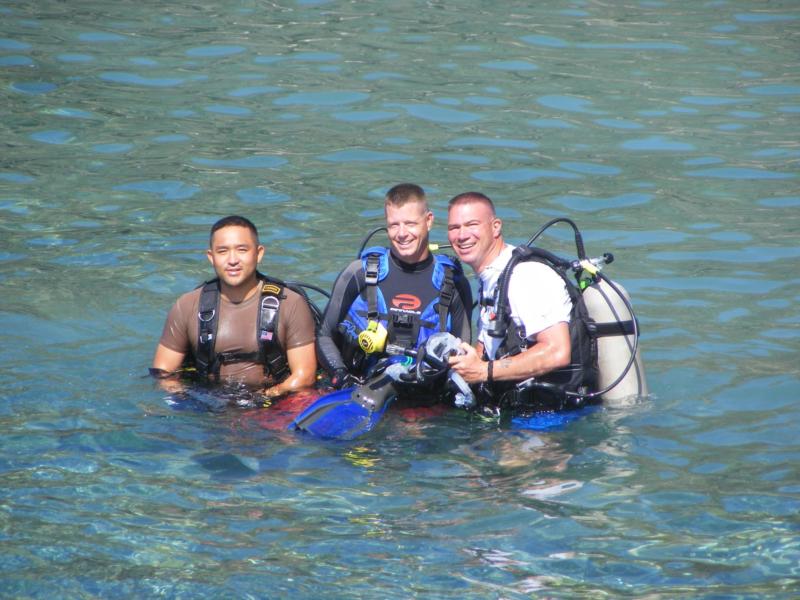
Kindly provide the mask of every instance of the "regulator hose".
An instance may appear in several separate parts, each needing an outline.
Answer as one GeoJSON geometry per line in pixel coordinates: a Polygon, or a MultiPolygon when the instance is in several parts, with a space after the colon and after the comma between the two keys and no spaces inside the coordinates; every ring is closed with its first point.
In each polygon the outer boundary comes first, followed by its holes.
{"type": "Polygon", "coordinates": [[[552,226],[558,223],[565,223],[571,226],[573,230],[576,249],[579,260],[584,260],[586,257],[582,235],[574,221],[565,217],[560,217],[551,220],[543,225],[529,240],[526,245],[529,247],[548,229],[552,226]]]}
{"type": "Polygon", "coordinates": [[[368,243],[371,238],[376,234],[382,231],[388,232],[388,229],[384,226],[382,226],[373,230],[366,235],[362,243],[356,258],[360,258],[368,243]]]}

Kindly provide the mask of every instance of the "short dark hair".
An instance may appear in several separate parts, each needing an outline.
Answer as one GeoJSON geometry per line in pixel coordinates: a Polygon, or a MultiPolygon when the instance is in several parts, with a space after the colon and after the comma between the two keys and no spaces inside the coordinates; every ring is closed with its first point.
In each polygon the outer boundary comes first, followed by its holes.
{"type": "Polygon", "coordinates": [[[215,232],[223,228],[233,226],[243,227],[249,229],[253,235],[257,245],[259,242],[259,238],[257,229],[253,222],[246,218],[238,215],[230,215],[220,219],[214,223],[211,229],[209,237],[209,245],[210,247],[215,232]]]}
{"type": "Polygon", "coordinates": [[[391,205],[396,207],[400,207],[410,202],[418,201],[424,203],[427,210],[427,201],[425,192],[421,186],[411,183],[402,183],[394,186],[386,193],[385,200],[385,206],[391,205]]]}
{"type": "Polygon", "coordinates": [[[450,200],[448,204],[448,211],[456,205],[474,202],[487,204],[491,210],[492,215],[497,215],[493,201],[487,196],[479,192],[470,191],[457,195],[450,200]]]}

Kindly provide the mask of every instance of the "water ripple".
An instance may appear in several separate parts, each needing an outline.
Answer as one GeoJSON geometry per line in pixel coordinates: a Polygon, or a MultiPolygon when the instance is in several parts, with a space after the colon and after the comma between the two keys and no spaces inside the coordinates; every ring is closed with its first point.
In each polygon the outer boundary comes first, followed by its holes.
{"type": "Polygon", "coordinates": [[[336,106],[355,103],[364,101],[369,98],[369,94],[353,91],[328,91],[324,92],[301,92],[293,94],[274,100],[273,103],[279,106],[301,105],[322,106],[336,106]]]}
{"type": "Polygon", "coordinates": [[[190,160],[195,164],[212,167],[253,169],[268,168],[276,168],[285,164],[289,161],[281,157],[260,155],[241,158],[231,159],[214,159],[194,157],[190,160]]]}
{"type": "Polygon", "coordinates": [[[611,166],[593,163],[573,162],[565,162],[559,163],[559,167],[571,171],[584,174],[609,176],[621,174],[622,170],[620,168],[611,166]]]}
{"type": "Polygon", "coordinates": [[[397,117],[398,113],[386,111],[352,111],[350,112],[344,112],[334,113],[333,116],[337,120],[349,122],[370,122],[391,120],[397,117]]]}
{"type": "Polygon", "coordinates": [[[479,171],[471,174],[471,177],[477,180],[482,181],[501,183],[523,183],[545,178],[564,179],[581,179],[581,175],[564,171],[528,168],[514,168],[516,169],[479,171]]]}
{"type": "Polygon", "coordinates": [[[244,46],[230,45],[221,45],[217,46],[211,45],[192,48],[186,50],[185,54],[190,57],[226,57],[242,53],[247,50],[244,46]]]}
{"type": "Polygon", "coordinates": [[[78,53],[63,53],[56,56],[57,60],[68,63],[84,63],[91,62],[95,60],[94,56],[86,54],[78,53]]]}
{"type": "Polygon", "coordinates": [[[278,93],[284,91],[283,88],[276,86],[254,86],[238,88],[227,93],[232,97],[248,97],[274,93],[278,93]]]}
{"type": "Polygon", "coordinates": [[[539,70],[537,65],[524,60],[498,60],[482,63],[479,65],[482,67],[488,69],[508,71],[530,71],[539,70]]]}
{"type": "Polygon", "coordinates": [[[71,132],[63,130],[50,130],[37,132],[30,135],[30,138],[35,141],[47,144],[58,145],[67,144],[75,139],[71,132]]]}
{"type": "Polygon", "coordinates": [[[102,43],[113,43],[126,41],[127,37],[118,34],[107,32],[87,32],[78,35],[78,39],[83,42],[102,43]]]}
{"type": "Polygon", "coordinates": [[[788,179],[796,177],[797,174],[780,172],[769,171],[765,169],[760,169],[737,167],[728,167],[724,168],[708,169],[685,172],[685,175],[691,177],[704,177],[726,179],[788,179]]]}
{"type": "Polygon", "coordinates": [[[545,107],[572,112],[592,114],[605,114],[605,112],[592,108],[593,102],[589,99],[572,96],[558,95],[548,95],[537,98],[537,102],[545,107]]]}
{"type": "Polygon", "coordinates": [[[573,210],[588,212],[613,208],[620,208],[634,206],[649,203],[653,198],[652,194],[636,193],[626,193],[614,197],[604,198],[596,198],[572,195],[560,196],[555,197],[553,201],[573,210]]]}
{"type": "Polygon", "coordinates": [[[680,152],[691,151],[695,149],[693,145],[689,143],[670,139],[663,136],[655,135],[646,138],[631,140],[621,143],[620,147],[627,150],[640,151],[675,152],[680,152]]]}
{"type": "Polygon", "coordinates": [[[797,20],[800,16],[791,14],[751,13],[738,13],[733,16],[738,22],[755,23],[768,23],[784,21],[790,21],[797,20]]]}
{"type": "Polygon", "coordinates": [[[253,113],[249,108],[239,106],[215,104],[204,107],[204,110],[211,113],[233,116],[247,116],[253,113]]]}
{"type": "Polygon", "coordinates": [[[182,78],[169,77],[161,78],[144,77],[134,73],[118,71],[103,72],[98,76],[103,80],[115,83],[119,83],[137,86],[152,87],[175,87],[183,85],[186,80],[182,78]]]}
{"type": "Polygon", "coordinates": [[[289,195],[262,188],[249,188],[237,191],[236,194],[243,202],[250,204],[281,204],[289,200],[289,195]]]}
{"type": "Polygon", "coordinates": [[[435,159],[447,161],[458,162],[477,165],[486,164],[491,161],[487,158],[482,156],[478,156],[458,153],[437,153],[432,155],[435,159]]]}
{"type": "Polygon", "coordinates": [[[551,129],[571,129],[576,127],[576,126],[566,121],[559,119],[554,119],[532,119],[526,122],[531,125],[537,127],[551,129]]]}
{"type": "Polygon", "coordinates": [[[398,80],[406,79],[406,76],[400,73],[392,72],[372,72],[366,74],[362,76],[362,79],[366,81],[398,80]]]}
{"type": "Polygon", "coordinates": [[[133,144],[117,143],[111,143],[109,144],[101,144],[93,145],[91,149],[94,152],[102,154],[111,154],[122,153],[126,152],[130,150],[134,147],[133,144]]]}
{"type": "Polygon", "coordinates": [[[541,35],[530,35],[521,37],[520,39],[528,44],[541,46],[555,48],[565,48],[570,45],[568,42],[560,38],[541,35]]]}
{"type": "Polygon", "coordinates": [[[772,85],[754,86],[746,88],[746,90],[749,94],[772,96],[795,95],[800,95],[800,86],[794,85],[788,85],[774,84],[772,85]]]}
{"type": "Polygon", "coordinates": [[[682,103],[706,106],[718,106],[736,104],[746,101],[746,99],[736,98],[731,98],[712,96],[685,96],[679,99],[682,103]]]}
{"type": "Polygon", "coordinates": [[[35,178],[21,173],[7,172],[0,172],[0,180],[3,180],[18,183],[31,183],[35,181],[35,178]]]}
{"type": "Polygon", "coordinates": [[[37,82],[20,82],[12,83],[10,87],[12,90],[31,95],[40,95],[49,93],[57,89],[57,85],[52,83],[39,81],[37,82]]]}
{"type": "Polygon", "coordinates": [[[800,247],[770,247],[748,246],[740,249],[722,250],[652,252],[649,256],[654,260],[673,261],[713,261],[728,262],[736,264],[745,263],[761,264],[781,260],[795,259],[800,258],[800,247]]]}
{"type": "Polygon", "coordinates": [[[389,108],[400,108],[405,110],[410,116],[424,120],[441,123],[467,123],[476,121],[481,119],[481,116],[475,113],[445,108],[429,104],[402,104],[388,103],[384,105],[389,108]]]}
{"type": "Polygon", "coordinates": [[[800,206],[800,196],[789,196],[785,197],[765,198],[758,201],[760,205],[768,207],[781,208],[800,206]]]}
{"type": "Polygon", "coordinates": [[[33,67],[36,63],[30,57],[23,55],[7,55],[5,56],[0,56],[0,67],[33,67]]]}
{"type": "Polygon", "coordinates": [[[596,43],[578,43],[574,45],[578,48],[596,50],[594,49],[623,50],[651,50],[675,52],[688,52],[689,48],[686,45],[672,42],[659,42],[643,41],[641,42],[596,43]]]}
{"type": "Polygon", "coordinates": [[[640,129],[645,126],[634,121],[618,118],[613,119],[596,119],[594,122],[600,125],[614,129],[640,129]]]}
{"type": "Polygon", "coordinates": [[[534,149],[538,147],[536,143],[528,140],[516,139],[495,138],[483,137],[464,137],[454,139],[447,142],[447,146],[465,147],[476,146],[524,149],[534,149]]]}
{"type": "Polygon", "coordinates": [[[351,162],[382,162],[389,161],[408,160],[412,158],[410,155],[405,154],[375,151],[360,149],[352,149],[339,151],[319,156],[318,159],[328,162],[342,162],[346,163],[351,162]]]}
{"type": "Polygon", "coordinates": [[[199,186],[188,184],[182,181],[160,180],[146,180],[118,185],[113,188],[118,191],[138,191],[157,195],[166,200],[180,200],[187,199],[192,197],[202,190],[199,186]]]}
{"type": "Polygon", "coordinates": [[[6,38],[0,38],[0,50],[5,51],[23,51],[31,49],[32,47],[30,44],[12,39],[6,38]]]}

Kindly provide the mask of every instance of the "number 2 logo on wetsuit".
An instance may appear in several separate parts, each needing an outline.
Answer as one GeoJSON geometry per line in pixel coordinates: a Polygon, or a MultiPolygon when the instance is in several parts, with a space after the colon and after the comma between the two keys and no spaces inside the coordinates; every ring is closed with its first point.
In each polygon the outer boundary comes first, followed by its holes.
{"type": "Polygon", "coordinates": [[[423,303],[417,296],[410,294],[398,294],[391,299],[391,306],[398,309],[417,312],[423,303]]]}

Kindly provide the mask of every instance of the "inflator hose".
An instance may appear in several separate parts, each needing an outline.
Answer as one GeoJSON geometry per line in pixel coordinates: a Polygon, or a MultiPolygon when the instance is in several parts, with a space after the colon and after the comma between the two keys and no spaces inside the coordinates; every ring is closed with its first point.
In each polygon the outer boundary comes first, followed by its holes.
{"type": "Polygon", "coordinates": [[[584,260],[586,257],[582,235],[574,221],[565,217],[560,217],[551,220],[543,225],[529,240],[526,245],[529,247],[549,228],[554,225],[561,222],[570,225],[573,230],[577,254],[579,260],[584,260]]]}

